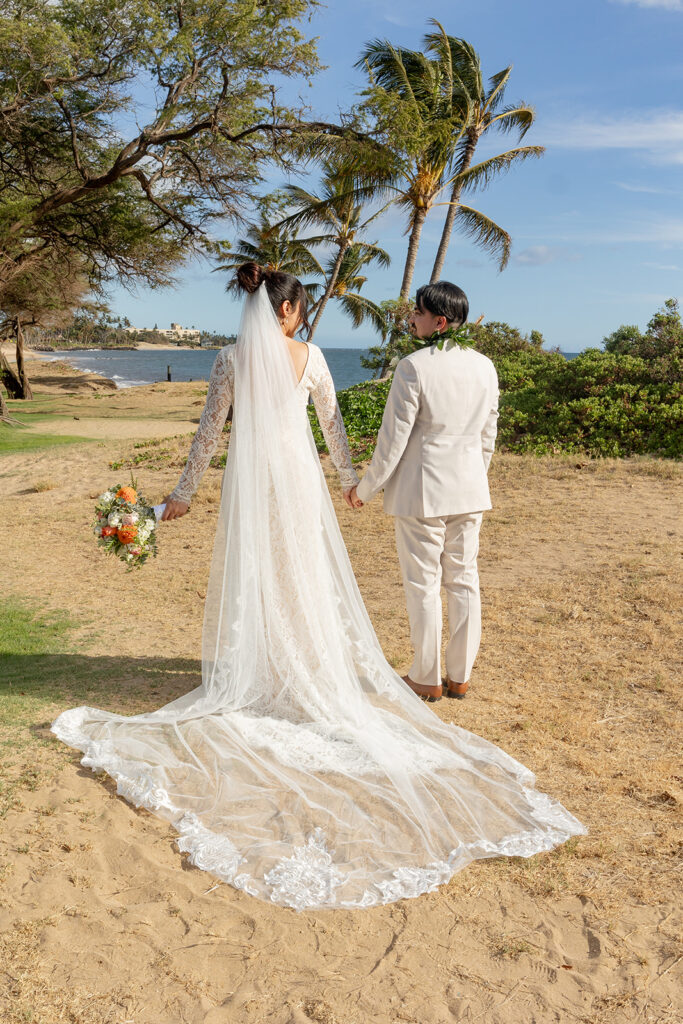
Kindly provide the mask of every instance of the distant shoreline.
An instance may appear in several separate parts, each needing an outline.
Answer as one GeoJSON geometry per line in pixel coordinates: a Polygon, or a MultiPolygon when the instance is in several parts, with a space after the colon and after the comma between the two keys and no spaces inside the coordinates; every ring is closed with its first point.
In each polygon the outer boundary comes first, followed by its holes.
{"type": "MultiPolygon", "coordinates": [[[[152,351],[168,352],[185,351],[199,352],[206,351],[212,351],[216,352],[226,346],[219,345],[215,346],[194,346],[167,344],[155,344],[142,342],[134,346],[75,346],[67,348],[34,348],[25,344],[25,351],[29,354],[37,357],[62,355],[66,357],[69,353],[98,352],[114,353],[119,352],[152,351]]],[[[324,350],[329,349],[364,352],[368,351],[367,347],[357,346],[320,346],[324,350]]],[[[7,343],[12,345],[13,351],[13,343],[7,343]]]]}
{"type": "MultiPolygon", "coordinates": [[[[193,346],[169,344],[156,344],[145,342],[141,342],[133,346],[84,346],[65,348],[43,349],[36,349],[26,346],[26,351],[37,356],[44,354],[50,355],[73,352],[83,352],[152,351],[217,351],[226,346],[193,346]]],[[[324,352],[325,348],[340,349],[367,351],[367,347],[355,346],[321,346],[324,352]]],[[[566,358],[574,358],[582,353],[585,349],[575,351],[558,350],[566,358]]]]}
{"type": "Polygon", "coordinates": [[[141,342],[133,345],[99,346],[71,346],[67,348],[33,348],[26,345],[26,351],[38,356],[42,354],[54,355],[63,353],[96,351],[101,352],[137,351],[143,350],[170,351],[210,351],[219,349],[223,346],[200,346],[178,345],[165,343],[161,344],[156,344],[145,342],[141,342]]]}

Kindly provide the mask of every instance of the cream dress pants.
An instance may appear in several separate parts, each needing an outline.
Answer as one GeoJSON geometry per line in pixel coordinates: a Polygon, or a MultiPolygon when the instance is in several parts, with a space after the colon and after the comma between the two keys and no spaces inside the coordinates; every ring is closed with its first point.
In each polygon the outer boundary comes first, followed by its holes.
{"type": "Polygon", "coordinates": [[[481,634],[481,608],[477,559],[482,512],[440,517],[423,518],[395,516],[397,548],[402,573],[414,652],[414,661],[408,674],[413,682],[435,686],[441,684],[441,644],[443,615],[440,590],[442,581],[447,595],[449,638],[446,654],[447,678],[456,683],[468,682],[479,646],[481,634]]]}

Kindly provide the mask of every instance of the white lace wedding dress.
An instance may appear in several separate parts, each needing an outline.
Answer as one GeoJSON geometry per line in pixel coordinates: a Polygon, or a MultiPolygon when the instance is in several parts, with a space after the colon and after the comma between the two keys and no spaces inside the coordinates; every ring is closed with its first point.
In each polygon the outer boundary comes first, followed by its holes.
{"type": "Polygon", "coordinates": [[[432,891],[472,860],[501,855],[532,856],[586,830],[562,805],[536,790],[532,773],[495,745],[442,719],[408,688],[384,658],[358,590],[337,523],[308,422],[306,408],[310,393],[343,486],[356,482],[333,384],[321,350],[310,343],[306,371],[297,383],[288,350],[263,285],[246,302],[237,344],[221,351],[215,361],[204,412],[175,496],[189,500],[209,462],[232,403],[234,415],[205,610],[201,686],[153,712],[128,717],[85,706],[64,711],[51,729],[63,741],[83,752],[82,764],[111,774],[121,796],[174,824],[179,850],[188,852],[192,863],[253,896],[296,909],[367,907],[432,891]]]}

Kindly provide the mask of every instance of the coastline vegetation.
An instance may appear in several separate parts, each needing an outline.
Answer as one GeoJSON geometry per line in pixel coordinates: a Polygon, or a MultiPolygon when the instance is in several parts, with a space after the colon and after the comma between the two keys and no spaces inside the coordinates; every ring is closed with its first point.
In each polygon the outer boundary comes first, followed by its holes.
{"type": "MultiPolygon", "coordinates": [[[[543,339],[538,331],[527,337],[507,324],[493,322],[471,327],[476,349],[491,358],[498,372],[501,394],[497,446],[505,451],[543,455],[576,453],[595,457],[645,455],[679,459],[683,454],[683,325],[676,300],[671,299],[652,317],[644,334],[634,327],[621,327],[605,340],[605,350],[588,349],[569,361],[559,352],[542,348],[543,339]]],[[[338,398],[355,458],[368,458],[373,452],[391,382],[387,378],[360,384],[339,393],[338,398]]],[[[325,450],[324,440],[313,407],[308,409],[318,450],[325,450]]],[[[393,336],[397,357],[410,347],[410,337],[401,334],[393,336]]],[[[385,358],[380,350],[375,359],[385,358]]]]}

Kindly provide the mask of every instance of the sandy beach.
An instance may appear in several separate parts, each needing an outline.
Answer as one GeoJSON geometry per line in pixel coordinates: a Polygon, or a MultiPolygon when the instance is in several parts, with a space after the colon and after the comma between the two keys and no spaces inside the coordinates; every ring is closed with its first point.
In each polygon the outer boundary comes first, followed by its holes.
{"type": "MultiPolygon", "coordinates": [[[[128,714],[152,710],[199,684],[203,605],[222,471],[209,468],[188,515],[160,530],[160,556],[133,575],[98,551],[90,529],[95,495],[133,472],[144,494],[156,502],[175,485],[204,403],[205,384],[163,383],[121,390],[96,375],[79,373],[63,363],[30,359],[35,401],[8,403],[21,427],[0,426],[0,520],[3,524],[3,605],[61,630],[59,643],[33,654],[10,646],[0,658],[0,736],[2,759],[0,854],[0,1018],[8,1024],[421,1024],[673,1023],[682,1019],[681,829],[683,814],[678,634],[681,466],[656,459],[601,460],[495,455],[491,472],[494,510],[485,516],[480,556],[485,636],[466,700],[431,704],[435,714],[498,743],[537,774],[539,788],[558,799],[587,826],[588,834],[534,859],[496,859],[471,865],[434,893],[365,911],[302,912],[270,906],[188,864],[169,825],[117,796],[113,780],[80,765],[81,754],[58,742],[48,729],[58,712],[83,703],[128,714]],[[11,448],[17,431],[36,446],[11,448]]],[[[334,470],[325,456],[325,471],[360,588],[386,656],[399,671],[408,669],[411,652],[392,523],[377,500],[357,515],[344,506],[334,470]]]]}

